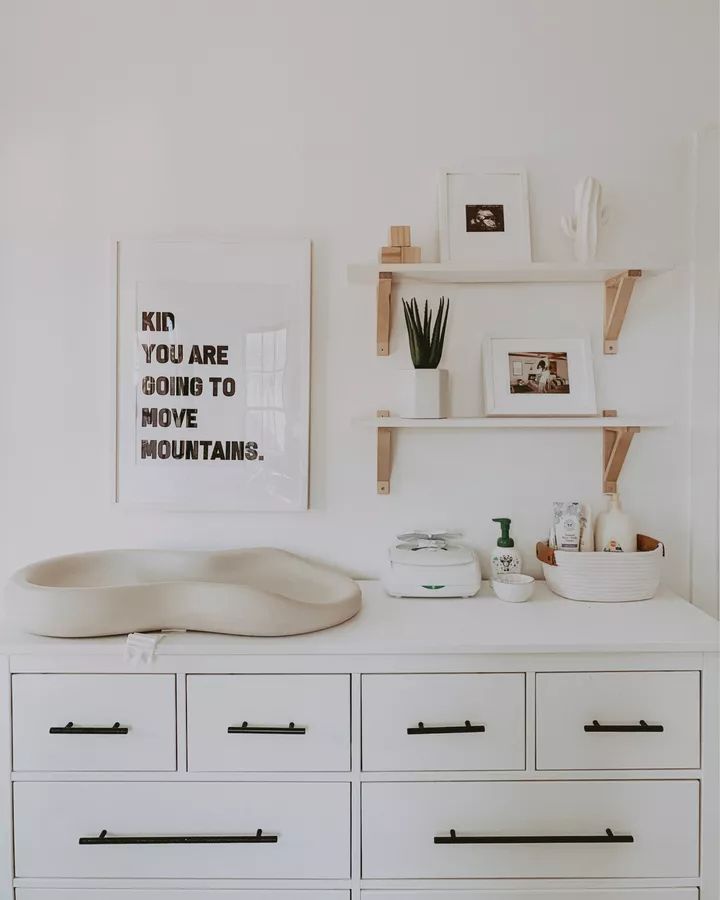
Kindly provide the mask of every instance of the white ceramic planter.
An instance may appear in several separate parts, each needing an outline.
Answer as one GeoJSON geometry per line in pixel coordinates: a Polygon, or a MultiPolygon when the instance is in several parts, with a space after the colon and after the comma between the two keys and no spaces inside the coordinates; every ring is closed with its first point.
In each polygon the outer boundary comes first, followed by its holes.
{"type": "Polygon", "coordinates": [[[403,417],[410,418],[445,418],[448,414],[448,370],[439,369],[420,369],[402,370],[401,375],[401,383],[402,389],[400,405],[400,412],[403,417]]]}

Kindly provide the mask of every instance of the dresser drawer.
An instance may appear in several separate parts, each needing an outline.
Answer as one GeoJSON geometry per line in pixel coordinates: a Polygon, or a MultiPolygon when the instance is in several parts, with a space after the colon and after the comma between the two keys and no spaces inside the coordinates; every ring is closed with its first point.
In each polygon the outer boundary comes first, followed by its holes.
{"type": "Polygon", "coordinates": [[[523,782],[367,783],[363,785],[363,876],[367,878],[526,878],[695,877],[698,873],[699,784],[694,781],[615,782],[523,782]],[[613,840],[605,831],[611,829],[613,840]]]}
{"type": "Polygon", "coordinates": [[[700,767],[700,672],[595,672],[591,673],[543,673],[537,675],[537,768],[549,770],[678,769],[700,767]]]}
{"type": "MultiPolygon", "coordinates": [[[[36,889],[30,888],[16,890],[16,900],[350,900],[350,892],[339,890],[220,890],[174,890],[156,889],[112,890],[72,889],[36,889]]],[[[638,897],[637,900],[676,900],[673,896],[666,898],[653,897],[638,897]]],[[[686,900],[678,895],[677,900],[686,900]]],[[[506,900],[516,900],[512,896],[506,900]]],[[[607,900],[603,896],[597,900],[607,900]]]]}
{"type": "Polygon", "coordinates": [[[350,786],[343,783],[110,783],[22,782],[14,784],[16,876],[21,877],[134,878],[232,878],[263,879],[348,878],[350,866],[350,786]]]}
{"type": "Polygon", "coordinates": [[[350,766],[350,681],[347,675],[192,675],[187,678],[188,713],[188,766],[191,771],[347,771],[350,766]]]}
{"type": "Polygon", "coordinates": [[[170,771],[176,769],[176,700],[174,675],[101,675],[19,674],[12,677],[13,764],[15,771],[170,771]]]}
{"type": "Polygon", "coordinates": [[[363,767],[366,771],[521,770],[525,768],[525,674],[421,674],[417,675],[364,675],[362,681],[362,751],[363,767]]]}
{"type": "MultiPolygon", "coordinates": [[[[430,890],[412,891],[361,891],[361,900],[698,900],[698,890],[694,888],[664,889],[618,889],[602,890],[565,888],[567,889],[513,891],[503,890],[499,892],[491,890],[477,891],[434,891],[430,890]]],[[[28,896],[27,900],[36,900],[28,896]]]]}

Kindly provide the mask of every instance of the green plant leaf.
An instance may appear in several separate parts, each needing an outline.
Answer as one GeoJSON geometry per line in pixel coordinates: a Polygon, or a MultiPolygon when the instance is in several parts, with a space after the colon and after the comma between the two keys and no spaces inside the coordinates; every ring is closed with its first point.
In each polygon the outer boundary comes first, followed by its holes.
{"type": "Polygon", "coordinates": [[[441,296],[435,315],[426,298],[421,316],[420,309],[415,296],[408,302],[403,297],[402,301],[411,357],[415,368],[437,368],[442,356],[450,301],[441,296]]]}

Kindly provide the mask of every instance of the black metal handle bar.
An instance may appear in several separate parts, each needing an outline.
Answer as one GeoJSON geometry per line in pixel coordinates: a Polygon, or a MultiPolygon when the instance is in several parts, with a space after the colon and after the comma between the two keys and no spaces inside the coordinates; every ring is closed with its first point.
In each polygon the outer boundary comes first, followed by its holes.
{"type": "Polygon", "coordinates": [[[270,726],[250,726],[247,721],[244,721],[241,726],[229,726],[227,730],[227,734],[306,734],[306,727],[302,726],[296,726],[294,722],[290,722],[287,727],[279,726],[280,727],[270,726]]]}
{"type": "Polygon", "coordinates": [[[76,726],[73,722],[68,722],[65,726],[59,727],[49,727],[49,734],[66,734],[89,735],[127,735],[130,729],[126,726],[121,726],[119,722],[115,722],[111,727],[104,727],[76,726]]]}
{"type": "Polygon", "coordinates": [[[481,733],[486,731],[485,725],[472,725],[470,720],[466,720],[464,725],[456,726],[425,726],[423,722],[418,722],[417,727],[411,727],[407,728],[408,735],[429,734],[443,734],[466,733],[481,733]]]}
{"type": "Polygon", "coordinates": [[[248,843],[278,843],[278,835],[263,834],[262,829],[258,829],[254,835],[202,835],[138,836],[108,836],[107,830],[102,830],[98,837],[80,837],[78,843],[82,845],[108,845],[169,844],[207,844],[248,843]]]}
{"type": "Polygon", "coordinates": [[[628,725],[613,725],[615,724],[604,725],[600,724],[597,720],[593,720],[592,725],[584,725],[584,731],[591,733],[605,732],[620,733],[660,733],[664,732],[664,725],[650,725],[644,720],[640,720],[638,724],[628,725]]]}
{"type": "Polygon", "coordinates": [[[434,837],[434,844],[549,844],[553,843],[572,844],[597,843],[633,843],[635,838],[631,835],[615,835],[612,830],[608,828],[603,835],[497,835],[457,836],[455,829],[451,829],[449,836],[441,835],[434,837]]]}

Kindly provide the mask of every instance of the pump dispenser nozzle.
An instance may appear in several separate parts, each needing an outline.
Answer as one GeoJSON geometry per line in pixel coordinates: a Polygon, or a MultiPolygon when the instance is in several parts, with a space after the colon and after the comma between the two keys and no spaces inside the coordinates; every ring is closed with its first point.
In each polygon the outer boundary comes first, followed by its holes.
{"type": "Polygon", "coordinates": [[[501,517],[497,518],[493,518],[492,521],[498,523],[501,529],[501,535],[497,541],[497,547],[510,548],[514,547],[514,540],[510,537],[509,533],[511,522],[510,518],[501,517]]]}

